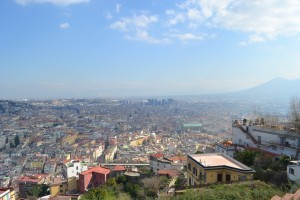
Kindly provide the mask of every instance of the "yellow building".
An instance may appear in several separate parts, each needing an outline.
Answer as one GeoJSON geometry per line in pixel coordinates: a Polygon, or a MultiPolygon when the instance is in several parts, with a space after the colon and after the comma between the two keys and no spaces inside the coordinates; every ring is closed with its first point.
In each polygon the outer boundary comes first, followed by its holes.
{"type": "Polygon", "coordinates": [[[68,190],[68,182],[65,180],[63,180],[59,177],[55,178],[54,178],[52,183],[50,185],[50,195],[53,196],[61,195],[65,194],[68,190]]]}
{"type": "Polygon", "coordinates": [[[208,154],[192,154],[187,156],[187,168],[188,186],[193,186],[207,184],[213,184],[218,182],[225,183],[237,181],[244,181],[253,179],[253,174],[255,171],[234,159],[228,156],[222,154],[216,153],[210,153],[208,154]]]}
{"type": "Polygon", "coordinates": [[[72,178],[68,178],[68,190],[69,192],[73,191],[77,191],[77,187],[78,189],[77,185],[77,181],[76,177],[70,177],[72,178]]]}
{"type": "Polygon", "coordinates": [[[63,195],[67,193],[77,192],[77,181],[76,177],[72,177],[67,180],[65,179],[59,178],[61,177],[55,177],[50,185],[50,195],[52,196],[63,195]]]}
{"type": "Polygon", "coordinates": [[[65,137],[61,140],[61,145],[64,146],[69,146],[75,143],[75,142],[78,137],[78,135],[74,133],[70,134],[65,137]]]}
{"type": "Polygon", "coordinates": [[[131,141],[129,145],[132,146],[136,146],[134,147],[139,146],[140,146],[144,143],[142,142],[147,138],[143,137],[138,137],[140,138],[137,138],[131,141]]]}
{"type": "Polygon", "coordinates": [[[16,200],[17,198],[15,190],[12,188],[0,188],[0,200],[16,200]]]}

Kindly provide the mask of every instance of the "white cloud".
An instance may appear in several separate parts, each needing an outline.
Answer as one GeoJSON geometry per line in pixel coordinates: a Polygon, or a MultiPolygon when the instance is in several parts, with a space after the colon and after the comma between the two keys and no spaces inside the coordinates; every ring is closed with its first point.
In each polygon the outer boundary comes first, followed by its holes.
{"type": "Polygon", "coordinates": [[[184,42],[186,41],[193,40],[203,40],[204,38],[203,36],[197,35],[190,33],[186,33],[182,34],[174,34],[173,36],[180,40],[184,42]]]}
{"type": "Polygon", "coordinates": [[[61,29],[66,29],[70,28],[70,24],[68,23],[64,23],[60,24],[60,26],[61,29]]]}
{"type": "MultiPolygon", "coordinates": [[[[134,33],[128,36],[137,35],[141,33],[152,33],[148,30],[151,24],[156,33],[156,38],[168,35],[169,39],[190,40],[198,40],[203,38],[194,36],[201,36],[204,30],[208,30],[210,35],[213,31],[224,30],[247,34],[246,38],[239,45],[246,45],[265,42],[276,39],[279,37],[287,37],[300,35],[300,0],[253,0],[249,1],[243,0],[184,0],[179,4],[175,4],[175,6],[165,10],[165,12],[159,15],[144,13],[130,17],[125,17],[121,18],[110,25],[111,28],[130,33],[134,33]],[[176,30],[178,35],[175,37],[169,34],[172,30],[176,30]]],[[[119,10],[117,3],[116,10],[119,10]]]]}
{"type": "Polygon", "coordinates": [[[177,12],[183,14],[187,17],[189,25],[194,25],[191,27],[197,27],[196,24],[205,25],[211,28],[222,28],[228,30],[250,33],[248,40],[241,43],[244,44],[248,44],[258,42],[262,42],[274,39],[281,36],[288,36],[295,35],[300,33],[300,1],[296,0],[286,0],[282,1],[278,0],[270,0],[266,1],[256,0],[249,1],[241,0],[186,0],[184,3],[180,4],[177,12]]]}
{"type": "Polygon", "coordinates": [[[124,17],[115,22],[110,25],[110,28],[118,30],[122,32],[126,32],[126,36],[125,36],[127,39],[145,41],[149,43],[169,43],[170,41],[169,39],[165,38],[158,38],[154,37],[149,34],[149,30],[151,26],[152,25],[158,22],[159,20],[157,15],[150,15],[146,13],[143,13],[139,15],[134,15],[131,17],[124,17]]]}
{"type": "Polygon", "coordinates": [[[158,21],[158,17],[155,15],[150,15],[142,14],[137,16],[135,14],[132,18],[126,17],[127,18],[122,18],[119,20],[115,22],[110,25],[111,28],[116,29],[123,31],[126,31],[130,29],[143,29],[148,28],[148,26],[158,21]]]}
{"type": "Polygon", "coordinates": [[[116,9],[115,9],[117,13],[120,13],[121,7],[122,5],[118,3],[117,5],[116,3],[116,9]]]}
{"type": "Polygon", "coordinates": [[[171,40],[167,38],[156,38],[152,36],[150,36],[148,32],[145,30],[137,30],[135,34],[136,35],[130,36],[125,37],[132,40],[146,41],[145,42],[156,44],[166,44],[171,43],[171,40]]]}
{"type": "Polygon", "coordinates": [[[87,3],[91,0],[16,0],[16,2],[20,4],[25,5],[32,3],[51,3],[57,5],[63,6],[67,6],[72,4],[87,3]]]}

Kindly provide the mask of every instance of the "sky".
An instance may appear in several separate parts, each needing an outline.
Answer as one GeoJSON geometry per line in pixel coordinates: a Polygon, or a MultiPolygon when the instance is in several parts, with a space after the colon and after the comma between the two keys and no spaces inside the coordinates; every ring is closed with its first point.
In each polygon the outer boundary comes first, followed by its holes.
{"type": "Polygon", "coordinates": [[[0,99],[37,98],[83,98],[119,96],[148,96],[191,95],[237,91],[250,88],[275,78],[296,79],[300,78],[300,0],[138,0],[0,0],[0,99]]]}

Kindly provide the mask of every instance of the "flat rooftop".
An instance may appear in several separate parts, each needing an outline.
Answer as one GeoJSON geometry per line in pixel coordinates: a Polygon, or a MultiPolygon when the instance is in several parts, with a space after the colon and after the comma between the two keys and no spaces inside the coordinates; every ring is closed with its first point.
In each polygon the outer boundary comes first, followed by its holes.
{"type": "Polygon", "coordinates": [[[182,125],[185,127],[202,127],[202,124],[200,123],[187,123],[182,125]]]}
{"type": "Polygon", "coordinates": [[[252,170],[252,169],[243,164],[236,160],[228,156],[223,155],[225,154],[213,153],[209,153],[205,154],[194,154],[188,155],[196,161],[198,162],[205,167],[215,167],[226,166],[242,170],[252,170]]]}

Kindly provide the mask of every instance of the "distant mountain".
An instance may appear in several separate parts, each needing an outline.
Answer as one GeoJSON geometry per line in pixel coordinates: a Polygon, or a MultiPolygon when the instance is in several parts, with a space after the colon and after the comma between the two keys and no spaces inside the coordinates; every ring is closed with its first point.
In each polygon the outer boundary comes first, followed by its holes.
{"type": "Polygon", "coordinates": [[[254,99],[254,98],[263,99],[271,99],[283,101],[288,101],[291,97],[296,96],[300,98],[300,79],[292,80],[288,80],[281,78],[277,78],[270,81],[257,86],[249,89],[237,92],[230,94],[232,95],[240,97],[246,97],[254,99]]]}

